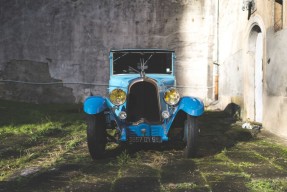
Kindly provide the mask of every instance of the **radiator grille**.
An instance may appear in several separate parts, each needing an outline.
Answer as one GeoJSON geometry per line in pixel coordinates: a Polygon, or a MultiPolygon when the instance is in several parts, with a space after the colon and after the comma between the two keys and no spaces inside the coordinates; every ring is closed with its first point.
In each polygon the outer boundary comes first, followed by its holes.
{"type": "Polygon", "coordinates": [[[137,122],[143,120],[149,122],[160,122],[160,113],[158,91],[156,85],[150,82],[144,81],[140,81],[131,85],[128,96],[127,105],[127,120],[130,122],[137,122]]]}

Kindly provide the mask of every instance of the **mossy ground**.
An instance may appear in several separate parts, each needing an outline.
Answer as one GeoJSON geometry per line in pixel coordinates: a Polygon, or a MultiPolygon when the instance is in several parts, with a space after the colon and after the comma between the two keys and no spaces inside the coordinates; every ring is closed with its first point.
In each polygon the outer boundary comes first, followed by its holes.
{"type": "Polygon", "coordinates": [[[241,123],[234,120],[223,112],[206,112],[199,120],[199,125],[201,130],[198,157],[191,159],[185,159],[182,154],[183,146],[176,144],[166,144],[154,146],[144,146],[124,148],[113,144],[109,145],[106,159],[94,161],[89,156],[86,144],[86,137],[85,116],[81,109],[82,105],[39,105],[5,101],[1,100],[0,108],[0,191],[101,191],[105,192],[138,191],[160,192],[207,191],[243,191],[274,192],[287,191],[287,147],[279,143],[273,138],[267,138],[259,133],[255,139],[249,131],[241,128],[241,123]]]}

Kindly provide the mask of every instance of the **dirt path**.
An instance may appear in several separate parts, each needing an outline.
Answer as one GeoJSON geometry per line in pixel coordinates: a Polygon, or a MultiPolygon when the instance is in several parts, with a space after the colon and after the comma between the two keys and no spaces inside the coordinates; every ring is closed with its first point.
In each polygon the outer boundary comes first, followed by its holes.
{"type": "MultiPolygon", "coordinates": [[[[90,160],[85,141],[80,142],[71,150],[66,150],[59,154],[60,158],[50,165],[40,166],[37,164],[30,164],[18,170],[8,178],[0,182],[0,191],[78,191],[129,192],[136,191],[141,192],[149,192],[170,191],[174,192],[193,191],[203,192],[208,191],[219,192],[236,191],[287,191],[287,146],[276,144],[273,139],[267,139],[259,134],[256,138],[252,137],[249,131],[241,128],[241,123],[235,121],[222,112],[207,112],[204,116],[199,119],[201,131],[198,158],[186,159],[182,157],[182,146],[175,144],[156,146],[143,146],[127,150],[120,148],[110,149],[106,159],[94,161],[90,160]]],[[[48,149],[52,151],[57,149],[48,149]]]]}

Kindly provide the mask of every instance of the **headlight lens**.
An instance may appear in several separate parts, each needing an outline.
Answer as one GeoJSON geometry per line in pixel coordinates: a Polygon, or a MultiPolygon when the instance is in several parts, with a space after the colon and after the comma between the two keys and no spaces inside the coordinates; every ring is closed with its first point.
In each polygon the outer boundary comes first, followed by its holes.
{"type": "Polygon", "coordinates": [[[111,102],[115,105],[122,105],[126,100],[126,94],[123,90],[119,89],[115,89],[110,93],[109,97],[111,102]]]}
{"type": "Polygon", "coordinates": [[[171,88],[167,90],[164,94],[164,98],[165,102],[169,105],[175,105],[179,102],[180,98],[180,94],[178,92],[175,88],[171,88]]]}

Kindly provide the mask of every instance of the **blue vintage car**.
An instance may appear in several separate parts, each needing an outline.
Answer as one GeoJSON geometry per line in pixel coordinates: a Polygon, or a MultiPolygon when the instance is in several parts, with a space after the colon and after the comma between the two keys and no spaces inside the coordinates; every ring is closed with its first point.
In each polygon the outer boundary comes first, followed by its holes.
{"type": "Polygon", "coordinates": [[[119,143],[160,143],[178,139],[186,144],[184,151],[185,157],[193,157],[196,153],[198,132],[197,121],[197,117],[203,114],[204,108],[202,101],[194,97],[181,96],[176,88],[175,69],[175,52],[170,50],[148,49],[126,49],[122,50],[111,50],[109,58],[110,64],[109,97],[97,96],[91,96],[86,99],[84,103],[84,111],[88,114],[87,123],[87,135],[88,147],[91,157],[94,159],[102,158],[105,152],[105,148],[108,141],[112,140],[119,143]],[[108,134],[107,129],[112,129],[115,134],[112,136],[108,134]]]}

